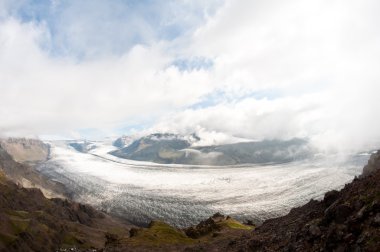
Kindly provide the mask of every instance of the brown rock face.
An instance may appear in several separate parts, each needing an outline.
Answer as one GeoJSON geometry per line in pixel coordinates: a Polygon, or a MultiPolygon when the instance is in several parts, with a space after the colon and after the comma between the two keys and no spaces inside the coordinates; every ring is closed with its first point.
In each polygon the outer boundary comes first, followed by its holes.
{"type": "Polygon", "coordinates": [[[15,138],[10,138],[6,139],[0,139],[0,145],[16,162],[25,163],[35,163],[39,162],[44,161],[48,158],[49,152],[49,145],[48,145],[37,139],[15,138]]]}
{"type": "Polygon", "coordinates": [[[67,196],[65,186],[57,182],[51,181],[46,178],[37,172],[31,165],[27,164],[22,164],[15,161],[12,157],[5,149],[0,146],[0,170],[2,170],[7,177],[17,184],[27,188],[39,188],[43,192],[46,197],[63,197],[67,196]]]}

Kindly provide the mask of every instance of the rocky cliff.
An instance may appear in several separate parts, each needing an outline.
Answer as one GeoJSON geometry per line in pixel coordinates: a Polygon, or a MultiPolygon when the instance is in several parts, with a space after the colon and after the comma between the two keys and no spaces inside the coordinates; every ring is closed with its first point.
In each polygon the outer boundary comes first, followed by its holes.
{"type": "Polygon", "coordinates": [[[367,165],[364,166],[363,171],[361,177],[365,177],[370,175],[375,172],[375,171],[380,169],[380,151],[375,152],[377,153],[372,154],[369,160],[367,165]]]}
{"type": "Polygon", "coordinates": [[[47,197],[66,197],[66,191],[65,186],[57,182],[49,180],[39,173],[31,166],[30,162],[20,163],[15,161],[13,157],[0,145],[0,168],[7,177],[15,183],[26,188],[39,188],[43,193],[47,197]]]}
{"type": "Polygon", "coordinates": [[[29,163],[33,164],[39,162],[44,161],[48,158],[49,152],[49,145],[48,145],[37,139],[15,138],[8,138],[6,139],[0,139],[0,144],[1,148],[5,150],[15,161],[22,163],[29,163]]]}

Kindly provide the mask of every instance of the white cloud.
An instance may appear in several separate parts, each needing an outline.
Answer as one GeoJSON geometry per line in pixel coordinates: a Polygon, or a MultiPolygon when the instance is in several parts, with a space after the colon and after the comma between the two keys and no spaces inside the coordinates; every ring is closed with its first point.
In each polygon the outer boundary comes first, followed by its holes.
{"type": "Polygon", "coordinates": [[[2,119],[0,129],[3,134],[25,133],[43,134],[63,130],[71,130],[76,128],[95,127],[112,127],[112,123],[116,123],[136,116],[143,117],[156,116],[166,111],[171,111],[183,106],[187,106],[196,101],[198,97],[210,91],[206,84],[209,77],[203,70],[188,72],[179,72],[176,68],[167,66],[171,59],[168,55],[163,54],[162,44],[146,47],[137,44],[128,52],[120,57],[111,57],[77,63],[71,59],[51,58],[38,46],[38,42],[46,33],[43,26],[38,26],[31,24],[23,24],[13,19],[0,23],[0,85],[1,89],[0,98],[0,115],[2,119]]]}
{"type": "Polygon", "coordinates": [[[228,133],[234,136],[257,139],[270,138],[309,137],[318,146],[329,149],[364,148],[380,142],[380,121],[376,116],[376,108],[380,107],[379,92],[380,68],[380,31],[377,26],[380,21],[377,11],[380,5],[377,1],[274,1],[257,1],[239,0],[229,2],[213,17],[195,32],[188,54],[197,54],[215,59],[212,73],[213,79],[224,92],[235,94],[275,90],[279,95],[262,100],[251,98],[225,104],[220,104],[204,109],[191,109],[166,118],[152,129],[171,131],[177,130],[190,131],[197,127],[207,130],[228,133]]]}
{"type": "MultiPolygon", "coordinates": [[[[67,27],[60,35],[52,33],[47,22],[23,22],[0,11],[0,118],[0,131],[4,134],[52,134],[72,131],[79,128],[97,128],[107,130],[130,120],[135,125],[149,117],[158,122],[145,132],[157,130],[190,133],[195,131],[219,142],[235,141],[236,137],[246,139],[309,137],[315,143],[325,148],[347,146],[362,147],[380,139],[380,120],[376,118],[376,110],[379,106],[380,32],[378,28],[380,3],[374,0],[354,1],[305,1],[297,0],[285,1],[273,0],[267,1],[229,0],[212,16],[208,10],[220,1],[212,1],[203,9],[208,20],[202,25],[194,13],[203,2],[183,1],[179,4],[188,8],[189,12],[175,4],[169,5],[174,9],[167,13],[178,13],[173,19],[166,15],[160,20],[161,24],[169,26],[179,20],[187,24],[181,27],[192,27],[174,40],[166,40],[155,35],[155,27],[144,28],[146,16],[137,17],[123,27],[143,28],[144,45],[133,43],[126,49],[119,46],[122,38],[112,35],[118,32],[111,28],[120,21],[112,19],[111,26],[92,22],[100,16],[89,10],[89,16],[76,15],[76,7],[71,8],[58,27],[67,27]],[[182,71],[170,64],[179,57],[210,59],[214,62],[211,68],[182,71]],[[50,44],[57,43],[70,46],[66,49],[89,56],[79,61],[75,59],[52,54],[50,44]],[[194,104],[214,93],[224,94],[229,99],[218,99],[217,104],[206,108],[188,109],[194,104]],[[257,98],[258,94],[267,93],[267,99],[257,98]],[[118,54],[109,52],[118,47],[118,54]]],[[[105,11],[104,21],[113,13],[112,8],[105,11]]]]}

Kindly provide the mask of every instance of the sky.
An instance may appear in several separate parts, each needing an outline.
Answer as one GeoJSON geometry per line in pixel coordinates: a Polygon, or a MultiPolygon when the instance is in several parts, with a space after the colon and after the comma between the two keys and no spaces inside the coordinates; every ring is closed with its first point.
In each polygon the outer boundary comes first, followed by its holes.
{"type": "Polygon", "coordinates": [[[380,106],[380,28],[380,2],[375,0],[312,0],[308,1],[296,0],[212,0],[208,1],[192,0],[163,1],[153,0],[82,0],[0,0],[0,136],[24,136],[76,138],[96,138],[126,134],[140,135],[156,132],[168,132],[184,134],[196,133],[211,143],[226,143],[242,139],[288,139],[296,137],[306,138],[321,149],[328,150],[373,148],[380,142],[380,121],[377,117],[377,111],[380,106]]]}

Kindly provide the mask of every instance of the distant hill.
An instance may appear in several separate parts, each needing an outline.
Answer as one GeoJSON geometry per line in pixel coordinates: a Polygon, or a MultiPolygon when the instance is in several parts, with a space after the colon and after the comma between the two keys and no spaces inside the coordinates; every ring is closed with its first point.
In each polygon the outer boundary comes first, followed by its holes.
{"type": "Polygon", "coordinates": [[[312,155],[312,150],[307,141],[302,139],[280,140],[266,140],[258,142],[244,142],[240,143],[210,146],[194,147],[192,144],[200,140],[197,135],[184,136],[173,134],[162,134],[158,133],[143,137],[134,141],[129,145],[118,150],[111,152],[115,156],[128,159],[143,161],[148,161],[166,164],[182,164],[205,165],[231,165],[251,163],[252,164],[277,163],[284,163],[304,159],[312,155]]]}

